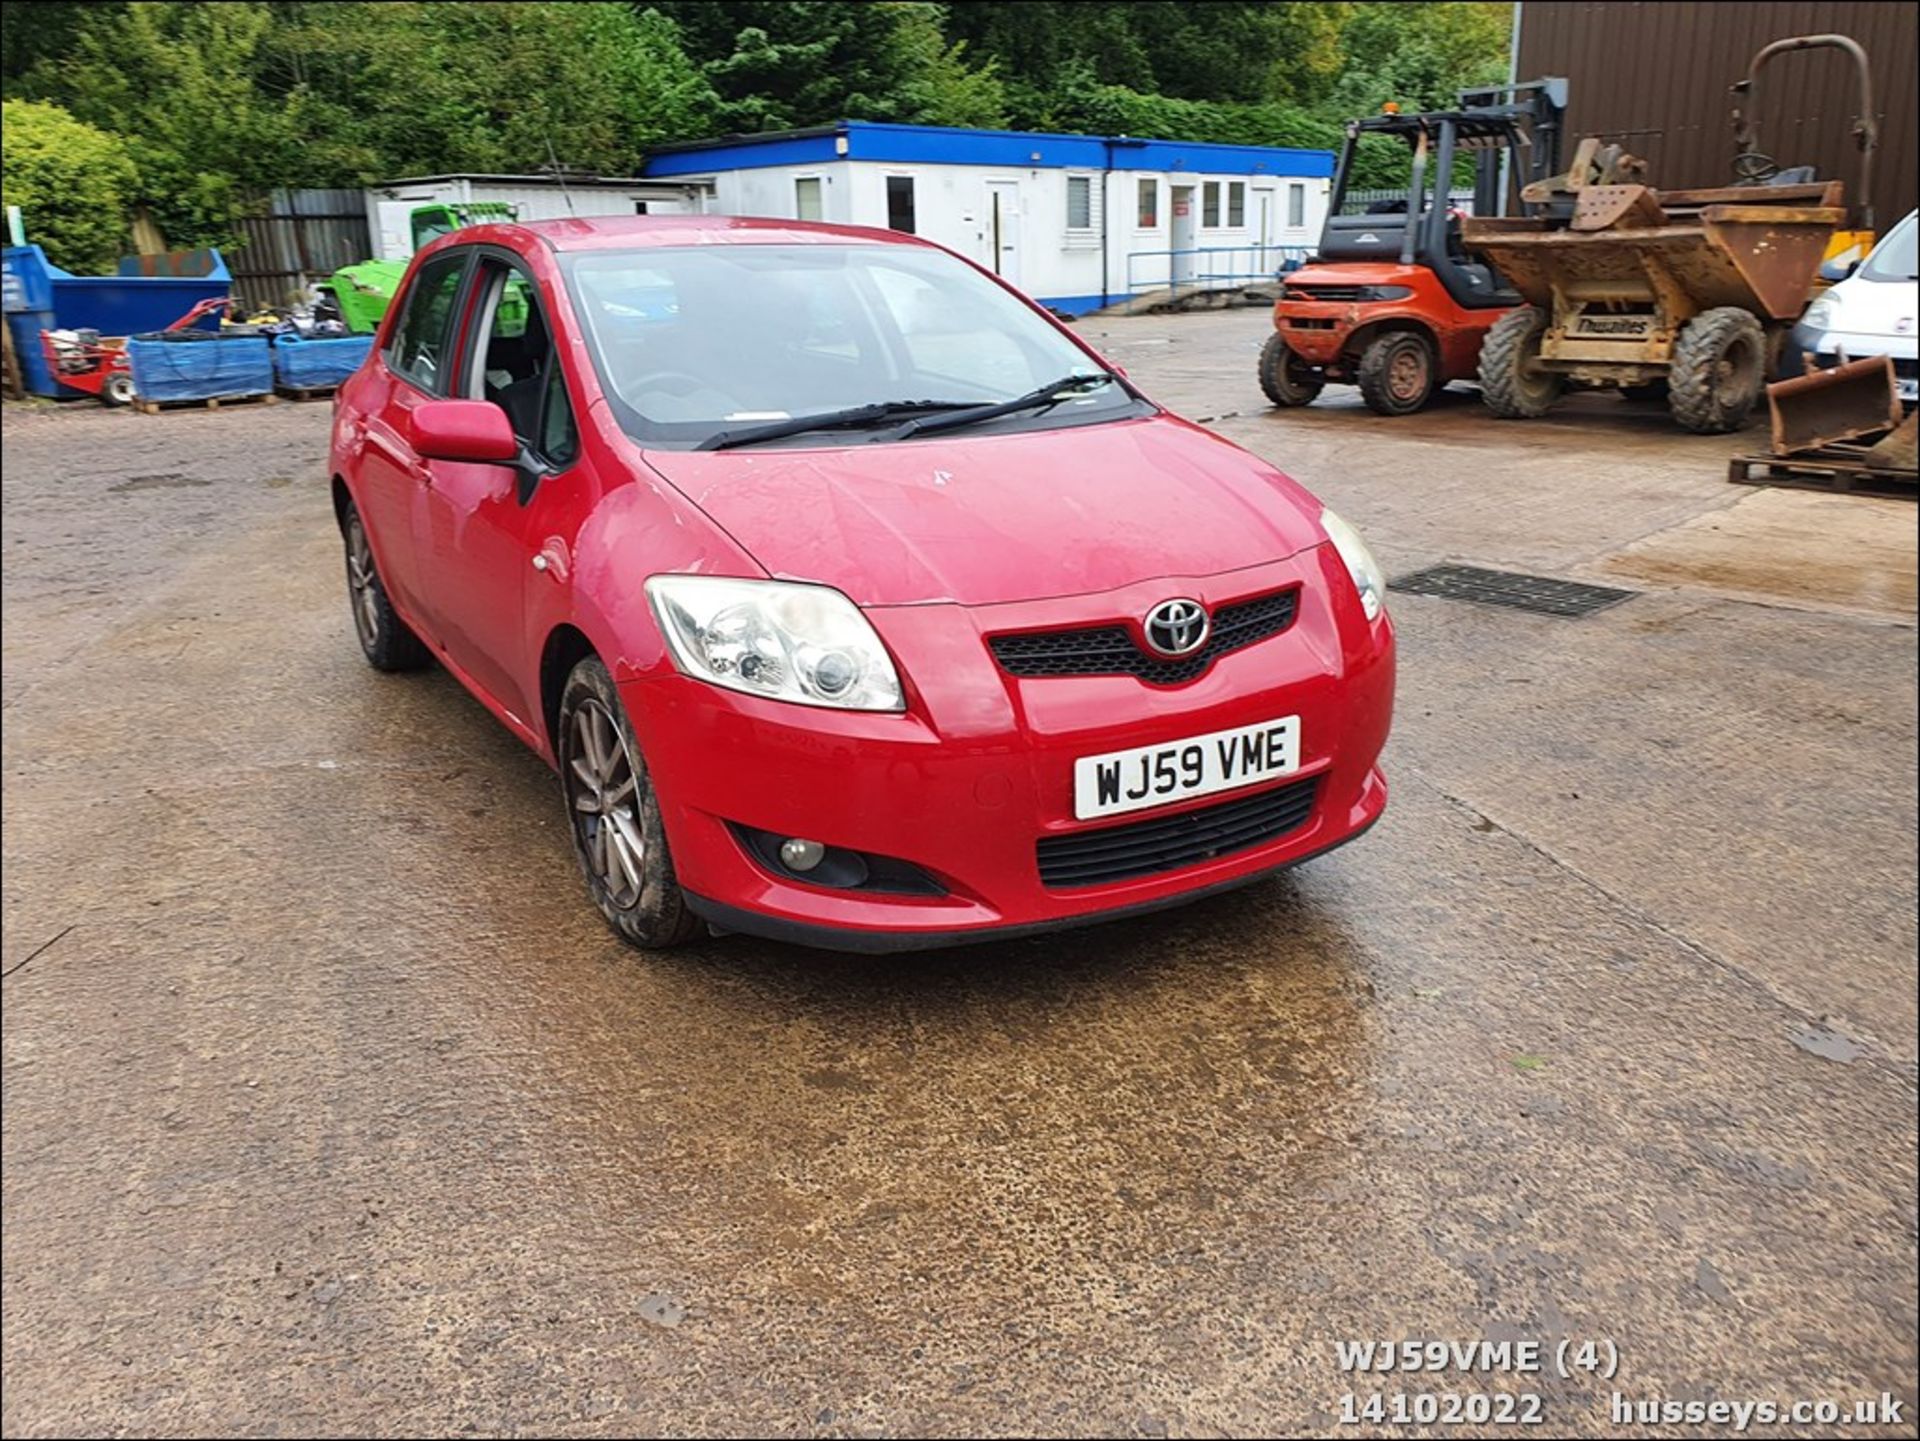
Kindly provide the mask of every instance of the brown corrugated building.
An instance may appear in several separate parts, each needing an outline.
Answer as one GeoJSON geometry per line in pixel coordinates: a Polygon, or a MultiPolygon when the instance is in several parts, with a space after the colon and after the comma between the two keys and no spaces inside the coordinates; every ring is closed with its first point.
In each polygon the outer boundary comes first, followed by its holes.
{"type": "MultiPolygon", "coordinates": [[[[1581,3],[1572,0],[1524,0],[1516,6],[1515,78],[1560,75],[1571,81],[1567,139],[1597,133],[1650,160],[1649,181],[1666,189],[1728,184],[1733,150],[1729,86],[1745,74],[1752,55],[1772,40],[1808,33],[1837,32],[1859,41],[1869,56],[1880,135],[1874,162],[1874,205],[1882,234],[1915,206],[1920,150],[1916,137],[1916,37],[1920,7],[1907,3],[1581,3]]],[[[1846,180],[1850,205],[1858,201],[1859,156],[1848,131],[1857,110],[1857,82],[1852,62],[1835,49],[1783,55],[1769,63],[1756,88],[1760,123],[1759,148],[1785,165],[1815,164],[1820,177],[1846,180]]]]}

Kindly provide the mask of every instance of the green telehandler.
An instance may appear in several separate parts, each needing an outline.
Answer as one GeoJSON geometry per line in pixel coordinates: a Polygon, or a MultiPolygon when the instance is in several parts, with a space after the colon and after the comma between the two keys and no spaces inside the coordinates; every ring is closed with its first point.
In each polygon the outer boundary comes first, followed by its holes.
{"type": "MultiPolygon", "coordinates": [[[[410,260],[368,260],[339,269],[316,287],[322,293],[318,310],[323,317],[331,309],[353,334],[368,334],[377,330],[408,268],[410,260]]],[[[436,237],[470,225],[513,221],[516,217],[514,207],[504,202],[437,203],[419,206],[410,212],[410,228],[415,253],[436,237]]],[[[524,315],[525,299],[512,294],[504,298],[500,321],[504,329],[513,325],[510,308],[517,305],[524,315]]]]}

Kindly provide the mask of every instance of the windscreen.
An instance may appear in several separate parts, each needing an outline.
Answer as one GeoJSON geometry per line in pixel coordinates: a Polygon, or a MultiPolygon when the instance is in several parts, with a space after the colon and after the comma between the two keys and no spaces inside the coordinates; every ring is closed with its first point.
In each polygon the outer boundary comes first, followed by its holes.
{"type": "MultiPolygon", "coordinates": [[[[984,405],[1013,399],[1070,374],[1099,369],[1091,358],[1004,288],[946,253],[914,245],[844,244],[731,244],[576,253],[564,260],[574,305],[585,326],[603,387],[627,433],[647,444],[686,448],[741,426],[888,402],[934,401],[984,405]]],[[[1122,387],[1113,385],[1035,415],[1009,417],[1004,427],[1041,428],[1124,416],[1135,404],[1122,387]]]]}
{"type": "Polygon", "coordinates": [[[1920,229],[1920,217],[1910,213],[1873,250],[1863,268],[1862,274],[1873,280],[1911,282],[1920,278],[1920,229]]]}

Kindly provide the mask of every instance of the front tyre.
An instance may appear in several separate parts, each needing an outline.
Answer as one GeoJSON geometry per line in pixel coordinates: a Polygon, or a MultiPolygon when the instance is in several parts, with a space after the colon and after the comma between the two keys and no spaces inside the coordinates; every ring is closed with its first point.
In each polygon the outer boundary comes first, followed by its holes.
{"type": "Polygon", "coordinates": [[[356,634],[365,658],[374,668],[392,673],[423,669],[431,658],[426,646],[394,611],[378,571],[363,522],[354,506],[349,502],[345,514],[343,528],[349,601],[356,634]]]}
{"type": "Polygon", "coordinates": [[[1500,317],[1485,335],[1478,362],[1478,374],[1484,401],[1495,416],[1504,419],[1527,419],[1543,417],[1559,398],[1564,387],[1564,376],[1543,367],[1540,358],[1541,343],[1548,323],[1548,315],[1538,307],[1521,306],[1500,317]]]}
{"type": "Polygon", "coordinates": [[[1741,427],[1762,395],[1768,363],[1769,344],[1765,329],[1755,315],[1737,307],[1718,307],[1699,314],[1685,324],[1675,345],[1669,373],[1671,415],[1686,429],[1701,434],[1726,433],[1741,427]]]}
{"type": "Polygon", "coordinates": [[[1407,330],[1384,334],[1370,342],[1364,350],[1356,370],[1356,381],[1366,405],[1378,415],[1400,416],[1416,412],[1427,404],[1437,387],[1437,359],[1432,344],[1422,335],[1407,330]]]}
{"type": "Polygon", "coordinates": [[[655,792],[618,691],[602,661],[590,655],[573,669],[561,697],[557,742],[559,769],[574,851],[594,902],[618,936],[640,949],[666,949],[690,940],[701,930],[699,919],[688,910],[675,874],[655,792]]]}
{"type": "Polygon", "coordinates": [[[1260,354],[1258,371],[1261,388],[1271,404],[1282,408],[1310,405],[1322,391],[1324,383],[1313,368],[1288,346],[1284,337],[1276,332],[1268,338],[1260,354]]]}

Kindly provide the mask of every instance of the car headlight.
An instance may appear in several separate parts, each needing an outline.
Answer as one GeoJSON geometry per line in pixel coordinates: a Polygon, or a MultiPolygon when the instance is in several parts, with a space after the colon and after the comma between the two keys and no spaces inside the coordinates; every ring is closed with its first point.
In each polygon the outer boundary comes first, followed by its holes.
{"type": "Polygon", "coordinates": [[[1320,517],[1321,525],[1348,569],[1368,621],[1376,619],[1384,612],[1386,581],[1383,571],[1356,531],[1331,509],[1323,508],[1320,517]]]}
{"type": "Polygon", "coordinates": [[[679,669],[686,674],[744,693],[804,704],[857,710],[900,711],[905,708],[900,683],[890,658],[868,620],[846,595],[828,587],[808,584],[682,575],[650,577],[644,588],[679,669]]]}
{"type": "Polygon", "coordinates": [[[1830,296],[1823,296],[1813,301],[1802,316],[1800,323],[1812,330],[1825,330],[1832,327],[1834,313],[1838,303],[1830,296]]]}

